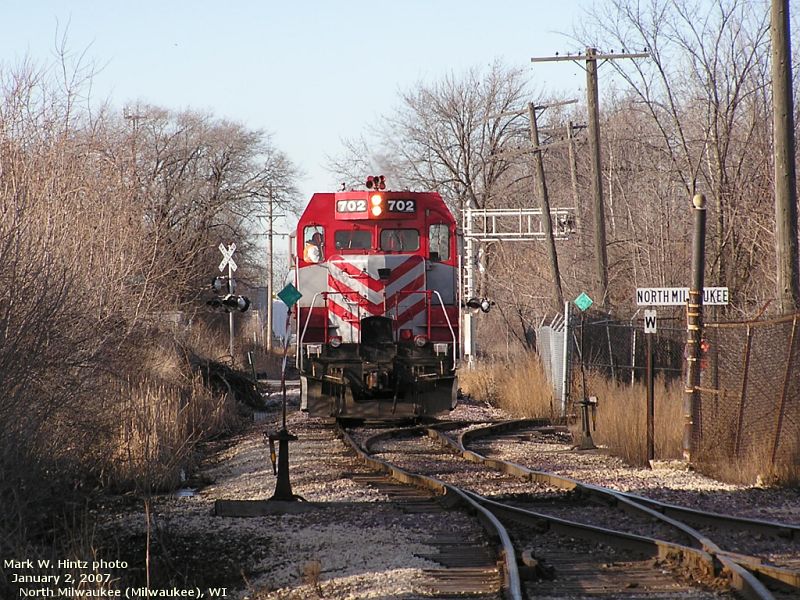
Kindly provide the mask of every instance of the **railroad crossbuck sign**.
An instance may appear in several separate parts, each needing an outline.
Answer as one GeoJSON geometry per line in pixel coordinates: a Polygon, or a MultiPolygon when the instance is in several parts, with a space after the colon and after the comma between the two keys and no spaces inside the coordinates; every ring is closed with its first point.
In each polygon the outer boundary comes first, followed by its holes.
{"type": "MultiPolygon", "coordinates": [[[[652,306],[656,305],[665,306],[669,306],[686,305],[689,295],[689,288],[676,288],[637,288],[636,293],[636,303],[640,306],[652,306]]],[[[727,305],[729,302],[729,291],[727,287],[706,287],[703,291],[703,305],[727,305]]]]}
{"type": "Polygon", "coordinates": [[[219,270],[224,272],[226,266],[230,266],[231,271],[236,271],[238,267],[237,266],[232,257],[232,256],[236,249],[235,243],[231,243],[227,249],[221,242],[218,247],[222,254],[223,255],[223,259],[219,265],[219,270]]]}

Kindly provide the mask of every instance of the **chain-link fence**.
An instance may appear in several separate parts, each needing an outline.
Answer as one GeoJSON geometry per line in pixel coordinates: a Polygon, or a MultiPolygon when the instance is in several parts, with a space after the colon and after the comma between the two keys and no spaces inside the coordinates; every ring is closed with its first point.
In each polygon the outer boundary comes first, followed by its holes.
{"type": "Polygon", "coordinates": [[[800,377],[795,371],[800,365],[800,343],[797,339],[800,314],[767,321],[740,323],[707,323],[703,334],[708,345],[701,360],[701,383],[700,404],[695,415],[694,442],[699,454],[699,460],[718,460],[722,458],[753,459],[762,464],[779,464],[793,461],[797,454],[800,437],[800,377]]]}
{"type": "MultiPolygon", "coordinates": [[[[651,336],[654,375],[662,374],[666,379],[682,377],[683,353],[686,331],[680,318],[659,318],[656,333],[644,334],[644,319],[637,316],[623,321],[601,313],[590,312],[582,315],[573,315],[571,321],[574,341],[575,361],[572,371],[576,374],[581,365],[587,370],[601,373],[611,379],[632,384],[645,379],[647,359],[647,336],[651,336]]],[[[574,388],[580,382],[574,377],[570,397],[574,400],[581,400],[582,391],[574,388]]]]}

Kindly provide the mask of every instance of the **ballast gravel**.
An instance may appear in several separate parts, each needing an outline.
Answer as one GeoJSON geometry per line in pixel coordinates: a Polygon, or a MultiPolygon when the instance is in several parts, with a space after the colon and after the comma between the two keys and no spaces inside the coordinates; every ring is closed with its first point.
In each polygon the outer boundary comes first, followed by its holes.
{"type": "MultiPolygon", "coordinates": [[[[287,429],[299,438],[289,444],[291,490],[316,507],[305,512],[246,518],[214,516],[213,509],[216,500],[266,500],[274,493],[276,481],[263,433],[279,429],[281,411],[277,404],[245,433],[208,455],[196,477],[206,483],[193,493],[156,498],[152,505],[151,548],[165,548],[164,571],[183,573],[186,588],[227,587],[227,599],[254,600],[324,598],[329,599],[411,599],[425,596],[420,583],[424,570],[441,567],[426,556],[436,553],[431,532],[446,530],[480,537],[482,530],[475,518],[456,511],[429,514],[406,512],[379,490],[350,476],[370,473],[335,437],[331,425],[300,412],[297,392],[289,391],[287,429]]],[[[579,452],[556,440],[537,440],[535,446],[488,442],[480,446],[481,450],[535,469],[551,470],[576,479],[681,504],[733,514],[800,522],[800,494],[795,490],[762,489],[721,483],[693,472],[676,468],[636,469],[600,451],[579,452]],[[747,498],[757,498],[759,502],[742,502],[747,498]]],[[[130,509],[117,512],[99,528],[122,545],[133,545],[132,553],[139,552],[147,529],[142,511],[130,509]]],[[[482,402],[466,400],[446,418],[459,421],[489,421],[510,417],[482,402]]]]}

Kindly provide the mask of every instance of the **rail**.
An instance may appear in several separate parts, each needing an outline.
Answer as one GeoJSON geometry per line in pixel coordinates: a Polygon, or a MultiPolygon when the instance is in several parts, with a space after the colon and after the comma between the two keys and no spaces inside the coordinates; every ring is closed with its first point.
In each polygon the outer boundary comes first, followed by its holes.
{"type": "MultiPolygon", "coordinates": [[[[774,598],[760,580],[781,584],[794,591],[800,589],[800,575],[797,571],[763,563],[759,558],[728,552],[691,526],[672,517],[668,513],[696,523],[722,525],[752,534],[770,534],[792,539],[800,535],[800,527],[786,524],[705,512],[660,502],[633,494],[588,484],[549,472],[534,470],[509,461],[487,457],[466,448],[467,440],[484,436],[492,432],[537,426],[543,430],[550,430],[534,420],[521,420],[497,423],[462,432],[456,441],[436,430],[430,430],[429,435],[469,461],[482,463],[490,467],[520,478],[547,483],[561,489],[576,490],[583,494],[594,496],[606,503],[623,503],[631,509],[651,516],[671,525],[689,535],[698,545],[700,550],[717,560],[731,573],[733,587],[750,598],[769,599],[774,598]]],[[[544,519],[553,519],[545,515],[538,515],[544,519]]]]}

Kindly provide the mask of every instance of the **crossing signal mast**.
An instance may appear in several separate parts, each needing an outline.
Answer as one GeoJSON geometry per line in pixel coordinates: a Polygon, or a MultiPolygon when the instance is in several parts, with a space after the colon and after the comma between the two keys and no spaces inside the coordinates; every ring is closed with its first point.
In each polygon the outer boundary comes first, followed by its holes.
{"type": "Polygon", "coordinates": [[[246,312],[251,304],[249,298],[239,295],[234,295],[235,289],[235,282],[233,278],[233,273],[238,267],[232,257],[236,247],[235,243],[231,243],[227,248],[222,244],[218,245],[223,257],[219,267],[220,271],[228,270],[228,276],[214,276],[211,281],[211,289],[218,294],[225,294],[207,301],[207,305],[213,308],[223,310],[229,313],[229,352],[232,363],[234,359],[234,312],[246,312]]]}

